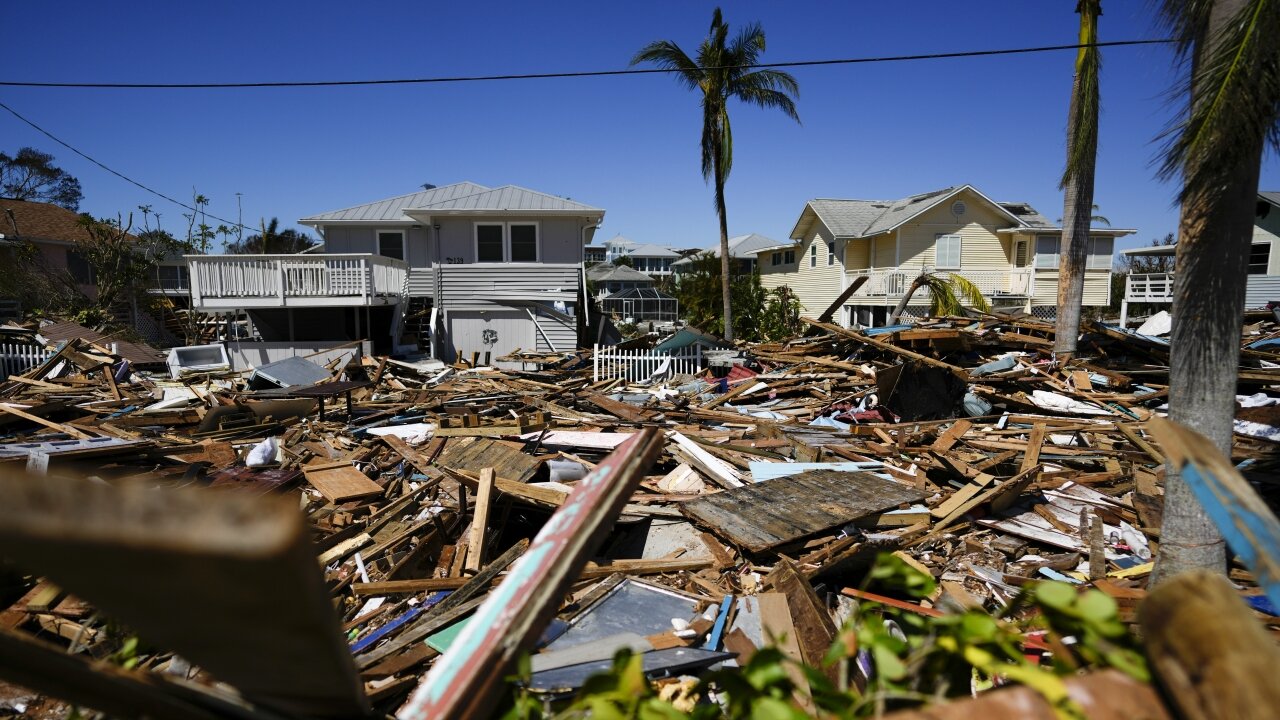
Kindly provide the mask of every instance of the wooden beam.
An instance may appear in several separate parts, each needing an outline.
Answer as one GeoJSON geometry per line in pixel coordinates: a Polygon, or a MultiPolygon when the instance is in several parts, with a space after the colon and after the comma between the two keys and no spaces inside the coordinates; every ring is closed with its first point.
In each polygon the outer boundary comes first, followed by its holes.
{"type": "Polygon", "coordinates": [[[53,430],[65,433],[79,439],[92,439],[94,436],[85,433],[71,426],[57,423],[34,415],[8,404],[0,403],[0,412],[4,412],[29,421],[33,422],[53,430]]]}
{"type": "Polygon", "coordinates": [[[804,322],[832,333],[870,345],[894,354],[916,360],[931,366],[947,370],[967,382],[970,378],[968,372],[964,369],[896,346],[834,324],[821,322],[805,317],[801,317],[804,322]]]}
{"type": "Polygon", "coordinates": [[[178,653],[239,690],[247,700],[291,716],[350,717],[365,714],[369,708],[296,500],[279,496],[252,496],[198,488],[158,489],[132,484],[115,487],[84,479],[37,477],[0,470],[0,554],[51,580],[132,629],[149,642],[178,653]]]}
{"type": "Polygon", "coordinates": [[[434,665],[407,703],[396,714],[403,720],[430,720],[486,716],[501,698],[500,687],[519,654],[530,649],[558,608],[562,597],[608,531],[625,503],[662,449],[662,435],[655,428],[636,433],[578,483],[566,502],[546,524],[497,589],[493,590],[451,647],[434,665]]]}
{"type": "Polygon", "coordinates": [[[479,476],[479,484],[474,505],[474,513],[468,540],[468,552],[465,565],[466,570],[472,573],[478,572],[482,567],[491,496],[493,492],[495,480],[495,472],[492,467],[481,469],[479,476]]]}

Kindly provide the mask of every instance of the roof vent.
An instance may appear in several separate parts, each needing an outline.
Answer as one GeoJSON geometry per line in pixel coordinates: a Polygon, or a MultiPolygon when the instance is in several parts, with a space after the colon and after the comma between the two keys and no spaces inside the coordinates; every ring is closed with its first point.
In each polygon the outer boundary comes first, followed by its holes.
{"type": "Polygon", "coordinates": [[[431,183],[423,183],[422,186],[423,190],[430,190],[437,189],[438,186],[431,183]]]}
{"type": "Polygon", "coordinates": [[[966,213],[967,207],[963,201],[955,201],[951,207],[951,213],[957,217],[964,215],[966,213]]]}

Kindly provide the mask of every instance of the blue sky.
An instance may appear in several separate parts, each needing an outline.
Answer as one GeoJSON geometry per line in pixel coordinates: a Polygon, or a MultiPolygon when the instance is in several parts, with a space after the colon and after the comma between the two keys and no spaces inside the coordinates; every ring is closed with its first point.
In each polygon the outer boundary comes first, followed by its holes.
{"type": "MultiPolygon", "coordinates": [[[[209,212],[235,220],[240,192],[246,225],[274,216],[291,225],[298,217],[413,191],[423,183],[519,184],[607,208],[598,240],[622,233],[638,241],[683,246],[709,246],[718,234],[711,193],[698,167],[699,100],[667,76],[641,76],[376,87],[206,90],[137,90],[0,88],[0,100],[93,157],[169,195],[189,199],[193,188],[212,199],[209,212]]],[[[666,37],[692,52],[707,30],[713,2],[339,3],[7,2],[3,80],[121,82],[198,82],[365,79],[613,69],[624,67],[637,48],[666,37]]],[[[1060,51],[1038,55],[798,68],[800,126],[776,112],[734,106],[735,164],[727,187],[730,232],[786,238],[807,199],[818,197],[889,199],[966,182],[999,200],[1028,200],[1052,220],[1063,215],[1057,183],[1063,160],[1063,132],[1074,54],[1060,51]]],[[[1013,0],[967,3],[920,0],[909,2],[734,2],[724,8],[729,23],[762,22],[767,34],[766,60],[785,61],[943,52],[1073,43],[1076,37],[1075,0],[1013,0]]],[[[1115,226],[1139,228],[1121,247],[1143,244],[1176,228],[1175,188],[1154,179],[1155,138],[1171,113],[1166,93],[1175,79],[1171,51],[1163,45],[1104,50],[1096,201],[1115,226]]],[[[32,145],[50,153],[85,186],[84,210],[103,217],[151,203],[174,232],[184,231],[183,210],[109,175],[0,111],[0,150],[32,145]]],[[[1145,0],[1109,0],[1099,26],[1102,40],[1161,37],[1145,0]]],[[[1271,154],[1264,161],[1262,188],[1280,190],[1280,162],[1271,154]]]]}

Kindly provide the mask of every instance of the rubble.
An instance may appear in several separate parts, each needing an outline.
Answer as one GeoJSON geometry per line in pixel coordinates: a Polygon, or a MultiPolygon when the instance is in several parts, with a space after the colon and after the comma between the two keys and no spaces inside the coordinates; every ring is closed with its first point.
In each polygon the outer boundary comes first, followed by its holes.
{"type": "MultiPolygon", "coordinates": [[[[535,651],[529,689],[551,699],[572,694],[622,646],[644,653],[645,672],[695,675],[714,664],[741,662],[784,630],[793,656],[816,666],[837,632],[844,603],[872,601],[934,616],[973,606],[999,614],[1036,578],[1095,586],[1117,599],[1131,618],[1158,553],[1166,460],[1187,457],[1159,427],[1168,392],[1167,343],[1102,325],[1089,326],[1075,361],[1052,361],[1052,326],[1025,316],[985,315],[862,331],[811,320],[807,336],[716,351],[698,375],[650,375],[648,381],[594,380],[591,352],[500,358],[522,370],[365,357],[323,365],[301,357],[235,372],[212,351],[132,359],[100,341],[72,336],[42,364],[0,382],[0,470],[16,471],[0,485],[0,554],[17,564],[0,613],[0,640],[35,657],[54,645],[100,660],[120,651],[120,637],[105,626],[97,608],[132,627],[146,643],[141,666],[191,680],[181,691],[147,681],[130,690],[154,701],[156,716],[231,716],[249,707],[293,717],[396,712],[408,717],[460,716],[492,708],[519,652],[535,651]],[[940,581],[925,604],[866,590],[865,573],[880,553],[891,553],[940,581]],[[59,536],[19,519],[49,516],[51,506],[65,510],[59,536]],[[275,501],[255,523],[241,497],[275,501]],[[241,536],[210,518],[240,512],[241,536]]],[[[1243,405],[1233,460],[1253,479],[1272,473],[1277,455],[1270,406],[1280,402],[1280,327],[1264,321],[1247,329],[1240,379],[1243,405]]],[[[1264,623],[1279,627],[1265,547],[1232,574],[1264,623]]],[[[1275,492],[1273,474],[1259,488],[1275,492]]]]}

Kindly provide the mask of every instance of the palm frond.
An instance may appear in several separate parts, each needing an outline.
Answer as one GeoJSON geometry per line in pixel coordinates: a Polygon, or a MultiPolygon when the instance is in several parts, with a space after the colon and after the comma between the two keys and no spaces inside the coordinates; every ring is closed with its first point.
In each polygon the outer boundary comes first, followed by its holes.
{"type": "Polygon", "coordinates": [[[961,304],[952,286],[944,276],[934,274],[930,274],[923,277],[921,284],[928,294],[930,299],[929,312],[931,316],[945,316],[961,313],[961,304]]]}
{"type": "Polygon", "coordinates": [[[662,69],[673,70],[672,75],[688,89],[698,89],[704,75],[702,68],[675,43],[668,40],[660,40],[651,43],[636,53],[629,64],[633,66],[643,63],[648,63],[662,69]]]}
{"type": "Polygon", "coordinates": [[[776,108],[782,111],[797,122],[801,122],[793,99],[781,91],[764,88],[743,88],[735,92],[735,96],[742,101],[767,109],[776,108]]]}
{"type": "Polygon", "coordinates": [[[1180,89],[1180,97],[1192,98],[1191,89],[1195,88],[1195,100],[1163,134],[1164,148],[1160,174],[1165,180],[1182,176],[1183,188],[1180,199],[1203,194],[1213,195],[1212,188],[1222,187],[1241,164],[1252,161],[1259,139],[1280,149],[1280,31],[1280,4],[1272,0],[1241,0],[1237,3],[1216,3],[1209,0],[1165,0],[1163,14],[1177,42],[1181,59],[1191,67],[1180,89]],[[1231,5],[1238,5],[1237,11],[1227,16],[1231,5]]]}
{"type": "Polygon", "coordinates": [[[948,282],[965,302],[969,306],[984,312],[990,312],[990,306],[979,287],[967,278],[955,273],[949,273],[948,282]]]}

